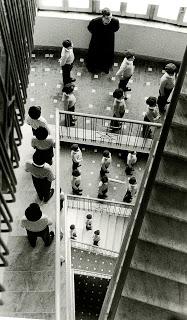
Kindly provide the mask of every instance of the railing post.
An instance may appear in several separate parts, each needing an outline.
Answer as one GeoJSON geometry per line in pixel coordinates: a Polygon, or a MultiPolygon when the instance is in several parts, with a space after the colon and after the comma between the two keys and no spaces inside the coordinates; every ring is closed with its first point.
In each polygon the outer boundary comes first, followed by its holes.
{"type": "Polygon", "coordinates": [[[61,290],[60,271],[60,180],[59,159],[59,151],[60,147],[59,138],[59,111],[60,110],[56,109],[56,141],[55,145],[56,161],[56,182],[55,180],[56,186],[56,229],[55,240],[56,240],[55,247],[55,302],[56,316],[56,320],[61,320],[60,311],[61,293],[60,295],[61,290]]]}

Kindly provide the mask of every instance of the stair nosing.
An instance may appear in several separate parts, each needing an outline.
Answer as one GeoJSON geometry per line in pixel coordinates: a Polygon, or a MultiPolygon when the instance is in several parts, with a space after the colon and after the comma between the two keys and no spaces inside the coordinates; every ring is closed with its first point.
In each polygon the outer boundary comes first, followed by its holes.
{"type": "Polygon", "coordinates": [[[185,251],[181,251],[181,250],[174,248],[176,247],[171,247],[167,245],[165,245],[162,243],[158,243],[154,241],[146,239],[147,238],[141,237],[140,234],[138,239],[144,241],[145,241],[152,244],[158,245],[165,248],[171,249],[178,252],[185,254],[187,254],[187,250],[185,253],[185,251]]]}
{"type": "Polygon", "coordinates": [[[146,211],[146,212],[158,215],[164,217],[175,220],[180,222],[187,223],[187,220],[174,216],[171,216],[167,215],[160,211],[156,211],[152,209],[149,209],[149,206],[147,210],[146,211]]]}
{"type": "Polygon", "coordinates": [[[173,158],[177,158],[184,161],[187,161],[187,154],[186,156],[184,155],[179,154],[173,151],[167,150],[164,149],[163,153],[163,157],[164,156],[168,157],[169,156],[173,158]]]}
{"type": "Polygon", "coordinates": [[[164,182],[166,181],[162,181],[159,179],[155,179],[155,182],[156,184],[166,186],[172,189],[178,190],[186,193],[187,192],[187,188],[184,188],[175,184],[164,182]]]}
{"type": "Polygon", "coordinates": [[[167,281],[172,281],[172,282],[181,284],[185,286],[187,286],[187,281],[186,283],[181,281],[175,280],[169,277],[163,276],[154,272],[151,272],[141,268],[142,267],[138,267],[130,266],[130,269],[139,271],[150,274],[151,275],[164,279],[169,280],[167,281]]]}
{"type": "Polygon", "coordinates": [[[158,306],[154,304],[149,303],[136,298],[131,297],[123,295],[122,296],[122,297],[127,299],[137,301],[144,304],[157,308],[162,309],[160,310],[165,310],[165,311],[174,313],[178,315],[181,315],[181,311],[175,311],[167,308],[161,307],[163,306],[158,306]]]}

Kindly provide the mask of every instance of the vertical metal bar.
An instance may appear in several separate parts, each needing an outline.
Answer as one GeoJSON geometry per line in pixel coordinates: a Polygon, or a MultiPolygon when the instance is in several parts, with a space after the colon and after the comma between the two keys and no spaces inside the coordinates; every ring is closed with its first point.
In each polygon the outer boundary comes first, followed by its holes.
{"type": "Polygon", "coordinates": [[[4,206],[5,209],[9,218],[9,222],[13,222],[13,218],[7,205],[2,193],[0,189],[0,200],[4,206]]]}

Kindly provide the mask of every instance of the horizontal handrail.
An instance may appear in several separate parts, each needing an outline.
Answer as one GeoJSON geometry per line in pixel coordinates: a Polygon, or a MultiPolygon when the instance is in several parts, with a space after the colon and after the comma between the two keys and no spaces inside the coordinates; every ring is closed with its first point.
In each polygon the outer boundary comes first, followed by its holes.
{"type": "Polygon", "coordinates": [[[119,253],[115,251],[109,250],[111,249],[106,249],[102,247],[97,246],[89,244],[83,243],[79,241],[71,239],[71,244],[73,248],[78,248],[83,250],[92,252],[96,252],[103,255],[108,256],[110,256],[116,258],[118,257],[119,253]]]}
{"type": "Polygon", "coordinates": [[[77,195],[67,194],[67,199],[71,198],[77,200],[75,199],[85,200],[89,200],[95,202],[106,204],[117,205],[130,209],[131,209],[135,206],[133,204],[116,201],[113,201],[105,199],[101,199],[90,197],[89,198],[85,196],[81,196],[77,195]]]}
{"type": "Polygon", "coordinates": [[[62,114],[72,115],[76,116],[87,117],[96,119],[107,120],[113,120],[115,119],[116,121],[125,122],[136,124],[142,124],[151,126],[159,128],[162,127],[162,123],[148,122],[140,120],[135,120],[124,118],[116,118],[108,116],[104,116],[92,114],[80,113],[76,112],[72,112],[63,110],[59,110],[59,113],[62,114]]]}
{"type": "Polygon", "coordinates": [[[101,273],[99,273],[91,271],[84,270],[78,269],[74,269],[74,274],[87,275],[85,276],[95,277],[102,278],[111,279],[112,275],[101,273]]]}

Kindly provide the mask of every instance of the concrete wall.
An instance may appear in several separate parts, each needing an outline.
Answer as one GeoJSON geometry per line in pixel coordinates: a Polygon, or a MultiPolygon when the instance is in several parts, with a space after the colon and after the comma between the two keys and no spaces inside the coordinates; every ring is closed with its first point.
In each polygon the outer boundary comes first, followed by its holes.
{"type": "MultiPolygon", "coordinates": [[[[181,61],[187,41],[187,27],[180,28],[176,26],[169,25],[162,23],[150,22],[141,20],[133,19],[120,18],[120,29],[116,34],[115,51],[123,53],[124,49],[132,48],[137,55],[147,56],[177,61],[181,61]]],[[[36,19],[34,39],[36,46],[51,46],[60,47],[63,39],[68,38],[72,39],[75,48],[87,49],[90,38],[90,34],[87,29],[88,22],[93,18],[93,15],[78,13],[70,13],[52,12],[40,11],[36,19]]]]}

